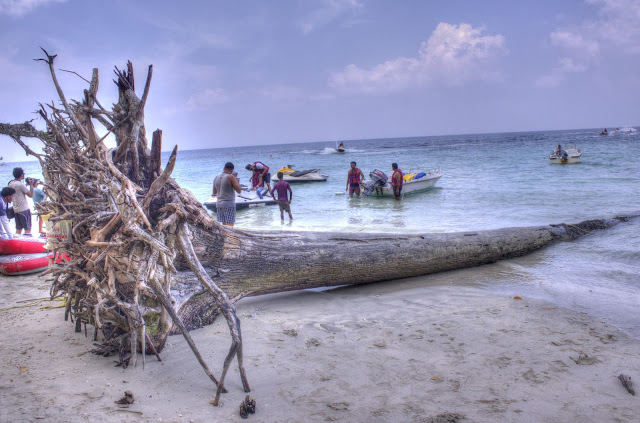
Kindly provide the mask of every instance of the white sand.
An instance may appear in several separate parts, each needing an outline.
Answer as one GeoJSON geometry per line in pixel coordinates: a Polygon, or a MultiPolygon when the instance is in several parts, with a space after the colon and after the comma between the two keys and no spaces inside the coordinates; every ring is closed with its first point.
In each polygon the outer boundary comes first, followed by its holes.
{"type": "MultiPolygon", "coordinates": [[[[1,341],[0,422],[108,422],[288,422],[447,422],[640,422],[640,399],[628,393],[617,378],[620,373],[629,374],[640,389],[640,341],[585,315],[530,300],[499,296],[474,287],[437,284],[438,278],[428,277],[320,292],[305,291],[244,299],[237,304],[242,323],[246,369],[258,411],[246,420],[239,418],[238,407],[244,396],[235,360],[225,385],[230,392],[223,395],[220,408],[208,404],[215,390],[181,336],[172,336],[162,354],[164,365],[149,355],[145,367],[114,368],[114,357],[105,358],[88,353],[92,346],[91,336],[73,332],[73,324],[63,321],[63,309],[44,309],[40,306],[62,304],[47,302],[22,308],[7,308],[26,304],[20,301],[48,297],[48,285],[41,277],[0,277],[1,341]],[[128,389],[135,394],[135,403],[125,412],[114,403],[128,389]],[[584,353],[587,359],[574,362],[584,353]]],[[[226,323],[220,318],[215,324],[192,332],[194,339],[217,377],[230,342],[226,323]]]]}

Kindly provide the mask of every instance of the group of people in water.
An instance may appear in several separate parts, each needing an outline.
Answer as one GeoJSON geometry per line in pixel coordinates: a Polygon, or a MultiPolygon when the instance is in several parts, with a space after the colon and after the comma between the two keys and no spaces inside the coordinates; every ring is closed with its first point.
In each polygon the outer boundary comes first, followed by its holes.
{"type": "MultiPolygon", "coordinates": [[[[363,173],[357,166],[356,162],[352,161],[350,164],[350,170],[348,171],[347,180],[345,191],[349,191],[349,196],[353,197],[354,192],[358,197],[361,191],[360,184],[365,179],[363,173]]],[[[402,199],[402,191],[404,179],[402,170],[398,168],[397,163],[392,163],[392,174],[390,183],[392,187],[394,199],[398,201],[402,199]]]]}
{"type": "MultiPolygon", "coordinates": [[[[20,166],[13,169],[14,179],[9,182],[6,187],[3,187],[0,193],[0,237],[9,238],[13,237],[10,225],[10,220],[15,219],[15,234],[27,236],[31,236],[32,228],[32,214],[28,203],[27,198],[31,198],[35,205],[45,200],[46,194],[38,186],[41,182],[34,178],[25,178],[25,172],[20,166]]],[[[43,231],[43,219],[38,215],[40,237],[47,235],[43,231]]]]}
{"type": "MultiPolygon", "coordinates": [[[[287,212],[290,220],[293,220],[290,206],[292,199],[292,191],[289,183],[283,180],[284,176],[283,172],[277,172],[278,181],[272,189],[270,182],[271,178],[271,174],[268,166],[261,162],[257,161],[252,164],[245,165],[245,169],[252,172],[250,191],[255,191],[259,198],[263,199],[264,195],[268,193],[277,203],[280,210],[281,220],[284,220],[284,213],[287,212]]],[[[239,194],[243,191],[236,173],[234,170],[235,166],[232,162],[227,162],[224,167],[223,172],[214,179],[213,188],[213,195],[217,196],[216,213],[216,217],[219,222],[226,226],[235,226],[236,207],[235,203],[236,193],[239,194]]]]}
{"type": "MultiPolygon", "coordinates": [[[[284,174],[279,171],[277,175],[278,181],[272,188],[270,182],[271,178],[270,167],[259,161],[244,166],[246,170],[252,172],[248,191],[255,191],[261,200],[268,193],[277,203],[280,210],[281,220],[284,220],[284,212],[288,214],[290,220],[293,220],[290,204],[291,205],[293,193],[290,184],[284,180],[284,174]]],[[[216,203],[216,219],[225,226],[234,226],[236,214],[236,194],[242,194],[242,187],[239,182],[238,175],[232,162],[227,162],[223,168],[223,172],[214,179],[212,195],[217,196],[216,203]]],[[[347,176],[347,183],[344,191],[348,191],[350,197],[361,195],[361,183],[365,178],[363,173],[357,166],[356,162],[352,160],[347,176]]],[[[395,200],[402,200],[403,175],[402,170],[398,168],[397,163],[392,163],[392,174],[390,182],[395,200]]]]}

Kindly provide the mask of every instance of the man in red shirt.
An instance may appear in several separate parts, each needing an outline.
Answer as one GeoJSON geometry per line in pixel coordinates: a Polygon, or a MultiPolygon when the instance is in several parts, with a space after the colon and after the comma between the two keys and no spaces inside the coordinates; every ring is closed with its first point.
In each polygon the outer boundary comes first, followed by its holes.
{"type": "Polygon", "coordinates": [[[251,180],[252,183],[251,190],[255,190],[260,198],[261,200],[263,197],[264,189],[264,185],[266,182],[269,194],[273,197],[272,190],[270,184],[271,175],[269,171],[269,167],[261,162],[257,161],[252,164],[248,164],[245,168],[248,170],[252,171],[252,175],[251,180]]]}
{"type": "Polygon", "coordinates": [[[348,189],[351,198],[355,192],[358,197],[360,194],[360,181],[364,180],[364,176],[361,170],[356,167],[356,162],[352,161],[350,164],[351,169],[348,172],[348,177],[346,186],[345,191],[348,189]]]}
{"type": "Polygon", "coordinates": [[[398,169],[397,163],[392,163],[392,167],[393,173],[391,179],[391,183],[393,190],[394,200],[400,200],[402,199],[401,195],[403,182],[403,174],[401,169],[398,169]]]}
{"type": "Polygon", "coordinates": [[[288,213],[290,220],[293,220],[291,211],[290,206],[292,199],[292,191],[289,183],[283,180],[284,175],[282,172],[278,172],[277,176],[279,180],[273,187],[273,194],[274,198],[279,206],[281,216],[281,220],[284,220],[284,210],[288,213]]]}

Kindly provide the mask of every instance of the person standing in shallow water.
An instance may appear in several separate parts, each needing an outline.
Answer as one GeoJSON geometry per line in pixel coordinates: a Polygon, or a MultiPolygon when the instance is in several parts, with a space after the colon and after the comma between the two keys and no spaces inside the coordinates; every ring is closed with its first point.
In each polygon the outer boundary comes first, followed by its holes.
{"type": "Polygon", "coordinates": [[[279,206],[282,222],[284,219],[284,212],[287,212],[290,220],[293,220],[292,214],[290,206],[292,199],[292,191],[289,183],[283,180],[284,175],[283,172],[278,172],[277,176],[279,180],[273,187],[273,192],[274,198],[279,206]]]}
{"type": "Polygon", "coordinates": [[[347,184],[345,190],[348,190],[351,198],[355,192],[358,197],[360,194],[360,181],[364,180],[364,176],[361,170],[356,167],[356,162],[352,161],[350,164],[351,169],[348,171],[348,175],[347,184]]]}
{"type": "Polygon", "coordinates": [[[224,167],[223,172],[215,178],[213,186],[213,195],[217,195],[216,208],[216,213],[217,221],[226,226],[234,227],[235,222],[236,210],[235,197],[236,193],[241,193],[241,188],[238,181],[233,175],[234,167],[233,163],[227,162],[224,167]]]}
{"type": "Polygon", "coordinates": [[[403,183],[403,174],[401,169],[398,169],[397,163],[392,163],[392,167],[393,173],[391,179],[391,183],[393,190],[394,200],[400,200],[402,199],[401,195],[403,183]]]}

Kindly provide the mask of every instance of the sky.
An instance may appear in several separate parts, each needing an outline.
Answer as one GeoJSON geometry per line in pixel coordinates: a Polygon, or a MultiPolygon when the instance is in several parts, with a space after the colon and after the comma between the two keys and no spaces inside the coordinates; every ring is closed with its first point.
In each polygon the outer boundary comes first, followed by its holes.
{"type": "MultiPolygon", "coordinates": [[[[154,69],[145,114],[148,137],[156,129],[163,129],[163,150],[188,149],[417,136],[635,126],[640,125],[640,0],[435,1],[421,0],[212,0],[208,1],[132,0],[93,1],[85,0],[0,0],[0,123],[19,123],[30,120],[41,130],[45,126],[35,113],[40,104],[60,104],[45,62],[33,60],[45,57],[42,48],[55,57],[56,73],[67,98],[81,99],[94,67],[100,71],[99,101],[106,107],[117,101],[113,69],[126,69],[127,60],[133,62],[138,97],[142,92],[150,64],[154,69]]],[[[7,161],[28,160],[10,138],[0,135],[0,154],[7,161]]],[[[37,148],[37,140],[28,143],[37,148]]]]}

